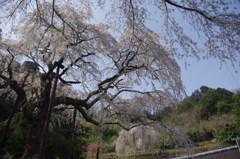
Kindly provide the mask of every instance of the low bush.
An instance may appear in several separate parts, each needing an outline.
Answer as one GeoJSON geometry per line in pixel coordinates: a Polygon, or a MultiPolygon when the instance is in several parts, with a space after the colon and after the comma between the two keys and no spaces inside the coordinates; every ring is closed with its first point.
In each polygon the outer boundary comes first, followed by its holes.
{"type": "Polygon", "coordinates": [[[197,129],[187,132],[187,136],[194,142],[200,142],[212,139],[213,138],[213,134],[210,132],[205,131],[207,130],[201,129],[197,129]]]}
{"type": "Polygon", "coordinates": [[[234,123],[229,123],[231,124],[226,124],[226,126],[222,128],[221,127],[215,136],[215,137],[220,143],[224,143],[235,144],[235,141],[231,140],[234,138],[238,137],[237,129],[236,128],[236,124],[234,123]]]}
{"type": "Polygon", "coordinates": [[[173,149],[174,147],[175,146],[173,141],[174,141],[172,134],[168,133],[164,135],[162,135],[159,139],[159,140],[156,145],[156,148],[165,149],[163,150],[169,149],[173,149]]]}

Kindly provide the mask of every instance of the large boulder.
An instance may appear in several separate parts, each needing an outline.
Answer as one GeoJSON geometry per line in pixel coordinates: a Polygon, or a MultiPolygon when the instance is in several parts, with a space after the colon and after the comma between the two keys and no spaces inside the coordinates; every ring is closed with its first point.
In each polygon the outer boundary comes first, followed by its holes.
{"type": "Polygon", "coordinates": [[[116,141],[116,144],[115,149],[117,153],[120,158],[126,156],[133,155],[140,152],[144,152],[155,148],[178,148],[180,147],[185,148],[187,154],[189,153],[194,146],[194,143],[186,136],[184,131],[181,127],[171,126],[165,126],[158,123],[157,123],[146,126],[141,126],[135,127],[129,131],[123,130],[120,131],[119,136],[116,141]]]}
{"type": "Polygon", "coordinates": [[[159,132],[158,132],[151,127],[149,126],[139,126],[132,129],[128,131],[125,130],[121,130],[119,134],[119,137],[117,138],[116,145],[115,149],[119,157],[127,156],[133,154],[137,152],[144,152],[151,149],[155,148],[160,136],[159,132]]]}

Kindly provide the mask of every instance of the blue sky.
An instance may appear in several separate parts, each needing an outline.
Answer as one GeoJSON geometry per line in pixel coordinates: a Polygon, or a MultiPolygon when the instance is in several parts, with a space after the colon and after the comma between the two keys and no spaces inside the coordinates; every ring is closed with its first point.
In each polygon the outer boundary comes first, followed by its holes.
{"type": "Polygon", "coordinates": [[[186,89],[187,94],[190,95],[194,90],[198,89],[203,85],[213,88],[218,88],[218,87],[227,89],[233,92],[240,88],[240,72],[237,73],[236,70],[240,70],[239,67],[237,67],[233,68],[230,63],[221,65],[219,61],[215,59],[202,60],[198,61],[194,59],[191,59],[188,61],[190,65],[186,70],[184,66],[184,65],[179,62],[181,67],[182,73],[182,80],[186,89]]]}

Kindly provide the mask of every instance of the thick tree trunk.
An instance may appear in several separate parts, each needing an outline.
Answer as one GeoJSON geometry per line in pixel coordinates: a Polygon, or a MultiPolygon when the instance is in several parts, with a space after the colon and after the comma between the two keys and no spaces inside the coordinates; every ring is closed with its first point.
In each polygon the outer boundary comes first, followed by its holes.
{"type": "MultiPolygon", "coordinates": [[[[40,111],[37,117],[32,119],[31,124],[30,130],[27,139],[27,143],[25,151],[22,157],[22,159],[24,159],[26,158],[37,154],[39,149],[39,146],[41,142],[41,133],[44,127],[44,124],[46,120],[47,109],[40,109],[40,111]]],[[[43,107],[47,107],[46,106],[48,102],[45,103],[43,107]]]]}
{"type": "Polygon", "coordinates": [[[49,125],[51,120],[52,108],[56,92],[58,79],[60,68],[61,67],[63,67],[60,62],[55,63],[57,64],[57,69],[56,71],[54,83],[51,94],[50,93],[50,98],[49,103],[47,107],[47,114],[43,129],[41,136],[41,140],[39,149],[38,154],[38,159],[44,159],[44,153],[47,140],[49,128],[49,125]]]}
{"type": "Polygon", "coordinates": [[[40,142],[41,131],[42,131],[44,124],[44,120],[39,118],[38,119],[34,119],[31,124],[32,124],[27,138],[27,143],[24,154],[22,154],[24,155],[20,158],[25,159],[29,157],[37,154],[39,148],[40,142]]]}
{"type": "Polygon", "coordinates": [[[45,144],[47,139],[48,133],[48,128],[50,121],[51,111],[52,107],[53,99],[55,95],[57,84],[58,76],[60,68],[63,68],[62,61],[63,63],[63,59],[62,57],[59,61],[54,63],[54,66],[50,65],[49,66],[49,72],[46,74],[42,74],[41,77],[41,95],[39,100],[38,103],[39,112],[36,118],[35,117],[33,121],[29,121],[32,122],[31,129],[28,136],[26,149],[22,157],[22,159],[35,155],[37,155],[38,159],[40,159],[44,158],[44,154],[45,144]],[[52,87],[52,82],[54,78],[54,74],[53,70],[57,67],[57,72],[55,75],[55,80],[53,88],[52,87]],[[52,94],[51,92],[52,89],[52,94]]]}
{"type": "Polygon", "coordinates": [[[23,155],[21,158],[24,159],[31,156],[36,155],[38,152],[41,141],[41,133],[44,127],[44,124],[47,118],[48,104],[49,106],[50,100],[51,84],[51,80],[43,79],[42,80],[43,87],[40,99],[41,98],[38,102],[39,113],[28,122],[31,124],[29,133],[27,139],[27,143],[24,154],[23,155]]]}

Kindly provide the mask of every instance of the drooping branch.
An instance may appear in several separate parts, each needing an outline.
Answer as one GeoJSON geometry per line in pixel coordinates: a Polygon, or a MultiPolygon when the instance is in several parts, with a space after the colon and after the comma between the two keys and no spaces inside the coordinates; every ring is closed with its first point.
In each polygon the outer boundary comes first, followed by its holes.
{"type": "Polygon", "coordinates": [[[89,104],[91,107],[103,98],[107,93],[107,91],[104,91],[103,93],[99,95],[90,102],[89,104]]]}
{"type": "Polygon", "coordinates": [[[132,0],[129,0],[131,9],[132,17],[132,25],[133,35],[135,35],[135,13],[133,4],[132,0]]]}
{"type": "Polygon", "coordinates": [[[77,31],[72,27],[72,25],[67,22],[55,8],[53,8],[53,12],[57,13],[56,14],[62,21],[64,23],[68,26],[69,26],[70,29],[71,27],[72,31],[74,31],[77,35],[77,31]]]}
{"type": "Polygon", "coordinates": [[[89,105],[84,100],[72,98],[70,97],[56,97],[53,103],[53,106],[62,105],[60,104],[65,105],[80,106],[85,107],[87,110],[89,107],[89,105]]]}
{"type": "Polygon", "coordinates": [[[52,0],[52,11],[51,24],[53,25],[54,16],[55,10],[55,0],[52,0]]]}
{"type": "MultiPolygon", "coordinates": [[[[103,92],[107,92],[108,89],[113,88],[113,86],[111,86],[119,77],[123,75],[124,71],[124,69],[120,69],[116,74],[112,76],[105,79],[98,84],[98,89],[89,93],[87,97],[86,97],[84,101],[86,102],[90,100],[89,99],[98,94],[103,92]],[[107,86],[103,87],[104,84],[107,84],[107,86]]],[[[101,95],[97,97],[91,102],[90,106],[94,105],[99,99],[100,101],[100,97],[103,95],[101,95]]]]}
{"type": "Polygon", "coordinates": [[[218,18],[219,17],[227,16],[232,17],[236,17],[236,15],[232,15],[230,14],[226,15],[222,14],[213,16],[211,16],[207,13],[199,9],[191,8],[180,5],[170,0],[165,0],[165,2],[171,5],[184,10],[192,12],[195,12],[207,19],[212,22],[222,24],[231,24],[236,22],[234,21],[224,21],[218,18]]]}
{"type": "Polygon", "coordinates": [[[11,52],[12,51],[8,48],[7,47],[7,52],[10,54],[11,58],[9,63],[8,64],[7,68],[9,76],[9,79],[12,79],[12,76],[13,74],[11,66],[13,62],[15,57],[13,55],[11,52]]]}
{"type": "Polygon", "coordinates": [[[82,82],[78,81],[74,81],[64,80],[62,77],[58,79],[64,84],[80,84],[82,82]]]}
{"type": "MultiPolygon", "coordinates": [[[[97,126],[100,124],[99,121],[96,120],[89,116],[89,114],[84,110],[83,106],[77,104],[77,102],[71,102],[73,104],[70,104],[70,102],[67,103],[71,105],[72,105],[78,110],[86,121],[91,123],[97,126]]],[[[125,126],[123,123],[119,122],[104,122],[104,125],[117,125],[126,130],[129,130],[135,127],[142,125],[148,125],[153,123],[156,121],[145,121],[147,122],[142,122],[138,124],[135,124],[129,127],[125,126]]],[[[74,101],[74,99],[70,99],[72,100],[68,100],[70,101],[74,101]]],[[[60,98],[56,98],[56,100],[58,99],[60,98]]],[[[63,101],[62,104],[64,104],[63,101]]]]}
{"type": "Polygon", "coordinates": [[[16,6],[16,8],[15,6],[12,12],[11,12],[9,16],[12,17],[15,13],[20,7],[20,5],[26,0],[21,0],[16,6]]]}
{"type": "Polygon", "coordinates": [[[78,105],[74,107],[81,113],[83,117],[86,121],[91,123],[97,126],[98,124],[99,126],[99,122],[90,117],[88,114],[81,106],[78,105]]]}
{"type": "MultiPolygon", "coordinates": [[[[65,66],[65,70],[64,68],[63,70],[60,74],[59,76],[61,77],[62,76],[72,67],[78,63],[80,61],[84,59],[82,58],[88,57],[95,54],[96,53],[89,53],[85,55],[81,55],[81,56],[77,58],[73,61],[66,67],[65,66]]],[[[81,42],[83,42],[82,40],[81,42]]],[[[76,45],[77,47],[77,44],[76,45]]]]}
{"type": "Polygon", "coordinates": [[[98,87],[102,88],[104,84],[115,81],[115,80],[121,76],[124,72],[124,69],[123,68],[119,70],[116,74],[111,77],[107,78],[98,84],[98,87]]]}

